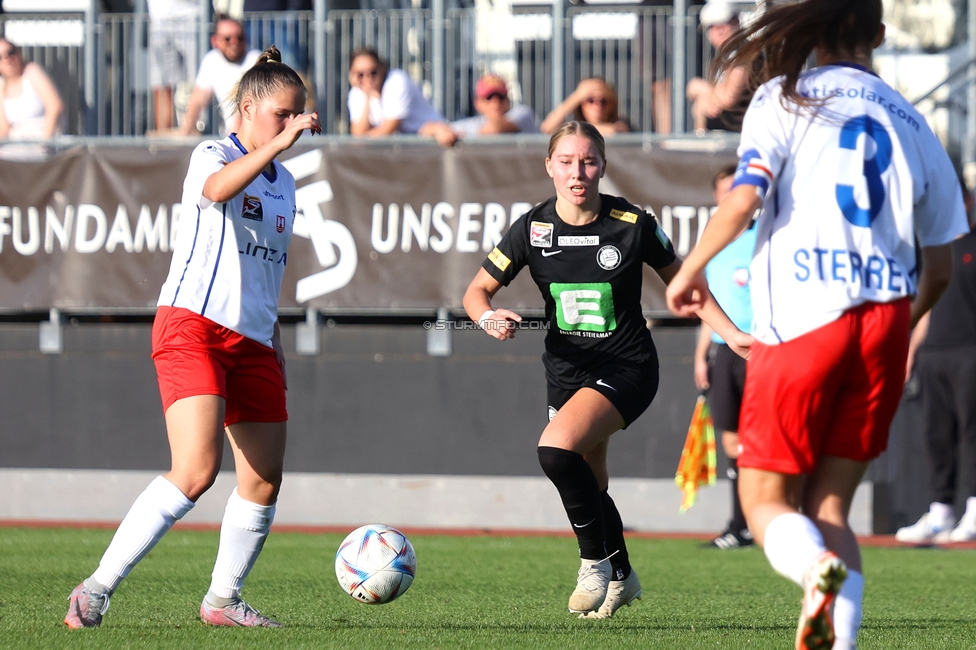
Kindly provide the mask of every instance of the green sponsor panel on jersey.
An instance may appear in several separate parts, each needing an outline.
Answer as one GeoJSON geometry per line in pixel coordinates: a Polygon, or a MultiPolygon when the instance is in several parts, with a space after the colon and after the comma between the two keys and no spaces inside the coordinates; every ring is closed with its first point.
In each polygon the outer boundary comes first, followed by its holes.
{"type": "Polygon", "coordinates": [[[550,283],[549,288],[555,301],[557,325],[561,330],[571,331],[609,332],[615,330],[617,325],[615,317],[611,284],[604,282],[596,283],[550,283]]]}

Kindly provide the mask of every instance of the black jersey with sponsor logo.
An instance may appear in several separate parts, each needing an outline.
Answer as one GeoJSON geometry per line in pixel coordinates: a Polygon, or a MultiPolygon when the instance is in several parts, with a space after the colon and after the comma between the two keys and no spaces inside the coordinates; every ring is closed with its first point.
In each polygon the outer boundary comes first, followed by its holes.
{"type": "Polygon", "coordinates": [[[621,198],[601,194],[601,209],[597,219],[586,225],[576,226],[565,223],[556,215],[555,197],[535,207],[515,222],[483,264],[483,268],[503,285],[508,285],[526,264],[544,299],[549,328],[546,339],[547,362],[561,361],[583,368],[614,361],[644,363],[656,359],[656,352],[640,306],[643,263],[659,270],[676,260],[672,245],[655,218],[621,198]]]}

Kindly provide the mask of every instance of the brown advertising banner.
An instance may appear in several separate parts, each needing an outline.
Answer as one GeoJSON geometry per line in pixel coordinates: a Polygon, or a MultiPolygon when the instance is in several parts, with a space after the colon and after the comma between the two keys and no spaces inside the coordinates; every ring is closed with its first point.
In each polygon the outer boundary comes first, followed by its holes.
{"type": "MultiPolygon", "coordinates": [[[[430,312],[442,306],[459,311],[464,290],[485,257],[517,217],[555,193],[544,168],[545,141],[529,144],[480,144],[445,150],[435,146],[379,146],[347,140],[316,147],[298,146],[281,159],[297,180],[298,211],[280,303],[282,307],[315,307],[337,313],[430,312]]],[[[152,310],[169,265],[171,244],[178,226],[183,179],[192,146],[78,147],[38,163],[0,162],[0,310],[7,312],[44,310],[53,307],[69,310],[152,310]]],[[[688,253],[713,206],[711,179],[720,167],[736,160],[733,151],[702,152],[649,149],[637,144],[608,146],[608,169],[600,189],[655,211],[680,254],[688,253]]],[[[540,309],[543,300],[526,272],[499,294],[498,305],[540,309]]],[[[664,310],[662,285],[648,270],[644,306],[651,311],[664,310]]]]}

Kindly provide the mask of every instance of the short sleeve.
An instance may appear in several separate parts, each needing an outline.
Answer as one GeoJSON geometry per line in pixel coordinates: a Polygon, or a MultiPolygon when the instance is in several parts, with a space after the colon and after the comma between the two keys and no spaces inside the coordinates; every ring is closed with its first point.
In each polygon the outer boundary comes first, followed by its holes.
{"type": "Polygon", "coordinates": [[[222,168],[228,162],[225,151],[214,141],[206,141],[199,144],[191,155],[187,173],[183,188],[183,201],[191,200],[203,210],[209,207],[214,203],[203,196],[202,192],[207,179],[222,168]]]}
{"type": "Polygon", "coordinates": [[[955,171],[949,158],[935,136],[931,135],[926,158],[929,162],[926,181],[926,189],[921,199],[914,207],[914,223],[920,246],[936,246],[948,243],[960,235],[969,232],[968,223],[962,199],[962,189],[955,171]]]}
{"type": "Polygon", "coordinates": [[[738,152],[740,157],[732,187],[747,185],[754,186],[759,197],[764,199],[788,159],[793,119],[780,103],[779,82],[774,80],[761,87],[755,94],[745,115],[738,152]]]}
{"type": "Polygon", "coordinates": [[[410,106],[410,93],[407,84],[411,83],[405,72],[397,70],[390,73],[383,86],[381,93],[383,120],[402,120],[408,115],[410,106]]]}
{"type": "Polygon", "coordinates": [[[653,212],[641,214],[641,220],[644,224],[642,232],[642,260],[654,269],[661,269],[673,263],[677,258],[672,243],[664,231],[653,212]]]}
{"type": "Polygon", "coordinates": [[[483,263],[482,266],[490,275],[504,286],[507,286],[527,263],[530,249],[528,242],[526,215],[522,215],[509,229],[498,244],[491,252],[483,263]]]}

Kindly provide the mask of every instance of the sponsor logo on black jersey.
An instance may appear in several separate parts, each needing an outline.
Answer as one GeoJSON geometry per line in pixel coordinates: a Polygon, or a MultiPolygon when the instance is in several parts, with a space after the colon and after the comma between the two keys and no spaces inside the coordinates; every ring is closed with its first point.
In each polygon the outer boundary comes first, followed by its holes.
{"type": "Polygon", "coordinates": [[[632,212],[615,209],[611,209],[609,213],[609,217],[633,224],[637,222],[638,216],[636,213],[632,212]]]}
{"type": "Polygon", "coordinates": [[[576,236],[560,236],[556,239],[559,246],[574,247],[596,246],[600,244],[600,240],[599,235],[580,235],[576,236]]]}
{"type": "Polygon", "coordinates": [[[550,283],[549,290],[555,301],[556,313],[556,323],[561,333],[587,337],[604,338],[617,328],[611,283],[606,282],[599,283],[550,283]]]}
{"type": "Polygon", "coordinates": [[[552,239],[554,227],[552,223],[532,221],[530,224],[530,246],[537,247],[547,248],[552,246],[552,239]]]}
{"type": "Polygon", "coordinates": [[[245,192],[244,197],[242,213],[242,218],[257,221],[263,221],[263,211],[260,197],[250,195],[245,192]]]}
{"type": "Polygon", "coordinates": [[[510,259],[496,247],[495,247],[489,255],[488,258],[497,268],[503,272],[508,268],[511,263],[510,259]]]}
{"type": "Polygon", "coordinates": [[[619,266],[622,258],[619,250],[615,246],[607,245],[599,249],[597,256],[597,261],[600,267],[606,270],[612,270],[619,266]]]}

